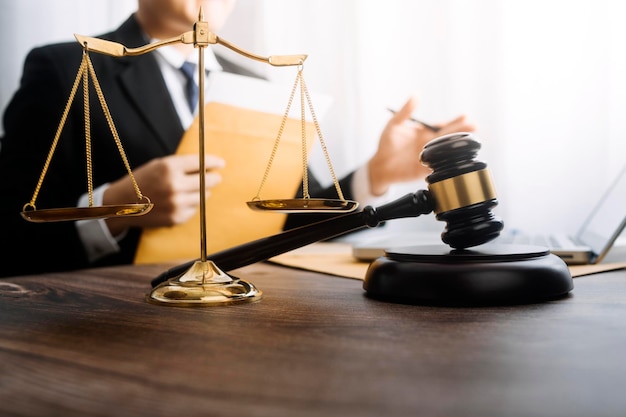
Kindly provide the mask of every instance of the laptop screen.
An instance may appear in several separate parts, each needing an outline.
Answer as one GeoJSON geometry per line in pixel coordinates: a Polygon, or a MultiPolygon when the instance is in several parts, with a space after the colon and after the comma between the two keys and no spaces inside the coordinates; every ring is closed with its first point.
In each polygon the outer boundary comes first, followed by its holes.
{"type": "Polygon", "coordinates": [[[588,246],[590,246],[595,256],[604,256],[606,251],[611,247],[615,240],[620,235],[626,224],[626,167],[625,167],[603,196],[583,225],[576,237],[581,242],[588,246]]]}

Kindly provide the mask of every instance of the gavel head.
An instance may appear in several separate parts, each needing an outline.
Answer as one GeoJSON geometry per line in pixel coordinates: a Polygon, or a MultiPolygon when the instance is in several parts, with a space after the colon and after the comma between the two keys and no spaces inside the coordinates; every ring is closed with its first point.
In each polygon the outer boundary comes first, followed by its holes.
{"type": "Polygon", "coordinates": [[[498,204],[492,180],[486,163],[474,160],[481,145],[470,133],[454,133],[434,139],[425,146],[420,157],[423,164],[434,170],[426,179],[429,191],[434,201],[434,210],[437,220],[446,221],[446,228],[442,234],[443,242],[456,249],[468,248],[488,242],[498,237],[503,227],[503,222],[494,216],[491,209],[498,204]]]}

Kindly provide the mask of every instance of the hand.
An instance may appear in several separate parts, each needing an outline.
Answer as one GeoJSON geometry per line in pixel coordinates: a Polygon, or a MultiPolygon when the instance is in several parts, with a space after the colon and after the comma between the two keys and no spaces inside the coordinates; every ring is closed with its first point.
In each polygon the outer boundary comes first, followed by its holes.
{"type": "Polygon", "coordinates": [[[381,134],[377,151],[368,163],[370,186],[370,192],[376,196],[384,194],[393,183],[416,180],[424,177],[430,173],[429,169],[420,162],[419,156],[425,144],[437,137],[456,132],[470,132],[475,130],[474,126],[466,121],[462,115],[446,123],[435,125],[441,129],[436,132],[410,120],[411,117],[417,106],[417,99],[412,97],[404,105],[389,121],[381,134]]]}
{"type": "MultiPolygon", "coordinates": [[[[173,155],[152,160],[133,171],[133,175],[142,193],[149,198],[154,205],[153,209],[146,215],[107,219],[107,225],[114,236],[131,227],[157,227],[170,226],[183,223],[191,218],[198,209],[200,201],[199,155],[173,155]]],[[[125,204],[136,201],[137,197],[130,178],[126,176],[108,186],[103,196],[103,204],[107,205],[116,204],[125,204]]],[[[226,164],[221,158],[211,155],[205,155],[205,194],[210,197],[210,189],[221,182],[221,175],[216,171],[226,164]]]]}

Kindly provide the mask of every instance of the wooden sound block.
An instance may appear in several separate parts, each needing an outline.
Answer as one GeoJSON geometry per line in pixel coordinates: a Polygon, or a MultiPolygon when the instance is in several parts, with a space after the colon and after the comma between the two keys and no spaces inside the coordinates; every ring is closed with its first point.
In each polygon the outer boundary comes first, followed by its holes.
{"type": "Polygon", "coordinates": [[[573,288],[573,280],[565,262],[545,248],[539,246],[487,244],[464,250],[453,249],[443,245],[392,248],[386,251],[386,256],[376,259],[369,267],[364,280],[363,288],[370,297],[394,302],[435,305],[484,305],[533,303],[565,297],[573,288]]]}

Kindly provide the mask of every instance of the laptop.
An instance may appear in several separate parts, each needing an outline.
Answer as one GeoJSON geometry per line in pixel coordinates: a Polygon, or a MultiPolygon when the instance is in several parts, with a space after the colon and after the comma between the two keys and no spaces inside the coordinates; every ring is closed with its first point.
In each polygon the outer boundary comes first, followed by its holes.
{"type": "MultiPolygon", "coordinates": [[[[601,262],[610,250],[626,226],[626,165],[597,203],[591,213],[579,227],[577,232],[573,234],[527,234],[521,231],[506,232],[493,241],[496,243],[509,243],[538,245],[546,247],[553,253],[561,258],[569,265],[594,264],[601,262]]],[[[439,233],[435,234],[431,232],[422,233],[411,232],[393,236],[389,235],[353,243],[352,248],[353,255],[356,259],[369,262],[385,254],[385,249],[407,246],[427,244],[442,244],[439,233]]]]}

